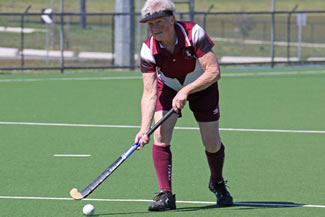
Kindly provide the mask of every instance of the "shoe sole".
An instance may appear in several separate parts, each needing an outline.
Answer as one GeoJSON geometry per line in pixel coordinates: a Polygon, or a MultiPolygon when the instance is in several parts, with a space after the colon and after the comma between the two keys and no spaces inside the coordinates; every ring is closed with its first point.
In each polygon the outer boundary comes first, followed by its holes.
{"type": "Polygon", "coordinates": [[[175,208],[167,208],[165,209],[148,209],[148,211],[152,211],[156,212],[159,211],[157,212],[162,211],[168,211],[177,209],[175,208]]]}

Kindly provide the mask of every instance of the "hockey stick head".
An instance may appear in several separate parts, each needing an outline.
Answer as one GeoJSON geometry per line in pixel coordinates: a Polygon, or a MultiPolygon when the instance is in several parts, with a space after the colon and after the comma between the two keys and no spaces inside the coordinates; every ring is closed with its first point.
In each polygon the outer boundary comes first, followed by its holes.
{"type": "Polygon", "coordinates": [[[80,192],[78,192],[77,188],[73,188],[72,190],[71,188],[70,195],[74,200],[80,200],[84,198],[80,192]]]}
{"type": "MultiPolygon", "coordinates": [[[[89,195],[104,181],[129,157],[139,146],[140,144],[139,142],[135,144],[134,144],[125,152],[113,163],[104,171],[90,184],[83,190],[80,192],[75,188],[71,189],[70,193],[71,197],[75,200],[81,200],[85,198],[89,195]]],[[[148,137],[165,121],[174,113],[175,113],[173,109],[170,109],[155,125],[150,128],[150,130],[146,133],[148,137]]]]}

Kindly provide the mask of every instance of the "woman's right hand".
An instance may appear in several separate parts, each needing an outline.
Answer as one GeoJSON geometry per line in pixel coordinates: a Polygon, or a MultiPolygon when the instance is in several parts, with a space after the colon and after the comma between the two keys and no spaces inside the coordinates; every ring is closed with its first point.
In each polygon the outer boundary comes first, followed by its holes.
{"type": "Polygon", "coordinates": [[[143,147],[148,143],[149,143],[150,139],[146,133],[146,131],[142,130],[140,130],[137,134],[135,138],[134,143],[138,143],[139,141],[140,145],[138,149],[139,150],[143,147]]]}

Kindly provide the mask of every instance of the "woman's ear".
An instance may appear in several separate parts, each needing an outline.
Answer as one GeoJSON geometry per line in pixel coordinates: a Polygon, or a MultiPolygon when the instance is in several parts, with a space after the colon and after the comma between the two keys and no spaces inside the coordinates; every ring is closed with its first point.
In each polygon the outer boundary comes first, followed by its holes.
{"type": "Polygon", "coordinates": [[[173,15],[170,20],[171,24],[175,24],[176,19],[175,16],[176,15],[173,15]]]}

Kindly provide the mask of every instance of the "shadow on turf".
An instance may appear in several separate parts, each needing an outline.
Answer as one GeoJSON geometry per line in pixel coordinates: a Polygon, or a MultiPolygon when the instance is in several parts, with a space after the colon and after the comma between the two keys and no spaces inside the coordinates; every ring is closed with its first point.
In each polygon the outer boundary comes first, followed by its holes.
{"type": "Polygon", "coordinates": [[[240,207],[240,209],[250,209],[267,208],[288,208],[301,207],[305,205],[303,204],[299,204],[292,202],[273,202],[275,201],[269,202],[271,201],[265,202],[255,202],[249,201],[251,202],[238,202],[234,203],[233,207],[240,207]]]}
{"type": "MultiPolygon", "coordinates": [[[[93,215],[94,217],[107,216],[127,215],[142,214],[149,214],[154,215],[161,212],[155,212],[145,211],[143,212],[127,212],[109,213],[97,214],[93,215]]],[[[176,210],[164,211],[167,212],[184,212],[195,211],[207,209],[219,208],[215,205],[208,205],[210,206],[193,207],[189,207],[177,208],[176,210]]]]}
{"type": "Polygon", "coordinates": [[[127,215],[142,214],[140,215],[145,214],[151,214],[148,212],[119,212],[117,213],[108,213],[98,214],[92,215],[92,217],[96,217],[107,216],[114,216],[123,215],[127,215]]]}
{"type": "MultiPolygon", "coordinates": [[[[291,202],[235,202],[233,206],[224,207],[220,207],[216,205],[211,205],[195,207],[187,207],[177,208],[176,210],[168,211],[166,212],[188,212],[204,210],[209,209],[226,209],[226,208],[230,209],[236,207],[236,208],[245,209],[256,209],[277,208],[289,208],[300,207],[304,205],[291,202]]],[[[128,215],[139,214],[154,214],[158,212],[153,212],[145,211],[143,212],[127,212],[111,213],[107,213],[92,215],[96,217],[105,216],[128,215]]]]}
{"type": "Polygon", "coordinates": [[[173,212],[183,212],[196,211],[208,209],[225,209],[238,208],[242,210],[243,209],[261,209],[280,208],[289,208],[300,207],[304,206],[303,204],[299,204],[291,202],[235,202],[232,206],[220,207],[216,205],[211,205],[196,207],[188,207],[178,208],[173,212]]]}

